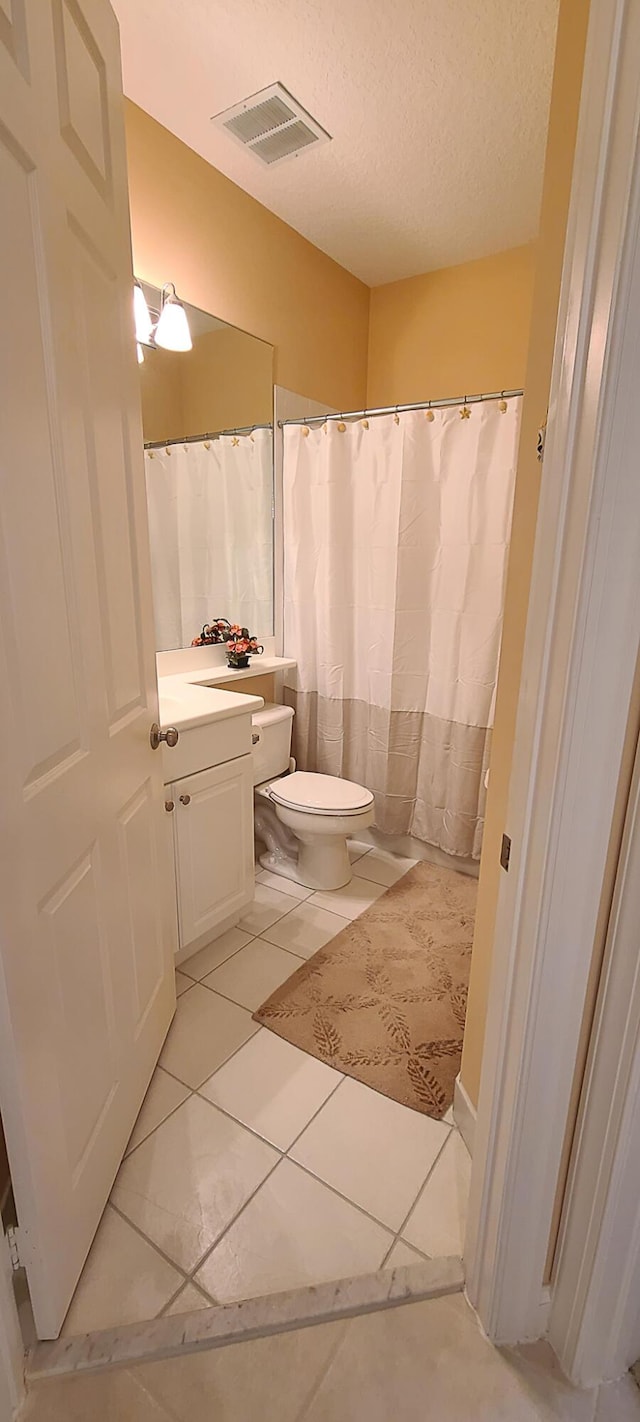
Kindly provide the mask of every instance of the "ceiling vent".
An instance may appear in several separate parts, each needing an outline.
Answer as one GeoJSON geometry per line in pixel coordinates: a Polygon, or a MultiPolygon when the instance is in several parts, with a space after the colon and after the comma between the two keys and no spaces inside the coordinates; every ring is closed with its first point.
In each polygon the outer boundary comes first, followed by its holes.
{"type": "Polygon", "coordinates": [[[252,152],[266,165],[272,167],[312,147],[331,141],[331,137],[288,92],[281,84],[277,83],[262,90],[240,103],[214,116],[212,122],[244,147],[252,152]]]}

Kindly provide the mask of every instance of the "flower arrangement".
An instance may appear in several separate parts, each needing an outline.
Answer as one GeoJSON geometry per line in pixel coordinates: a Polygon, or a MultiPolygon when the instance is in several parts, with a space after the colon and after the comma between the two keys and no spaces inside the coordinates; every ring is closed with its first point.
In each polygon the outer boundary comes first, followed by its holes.
{"type": "Polygon", "coordinates": [[[254,654],[262,654],[264,650],[263,646],[259,645],[256,638],[248,634],[248,629],[239,629],[242,635],[240,637],[236,635],[228,640],[226,645],[228,666],[238,669],[249,666],[249,655],[254,654]]]}
{"type": "Polygon", "coordinates": [[[262,654],[264,649],[246,627],[230,622],[226,619],[215,619],[209,624],[204,624],[200,635],[193,639],[192,646],[226,644],[228,666],[238,669],[249,666],[249,656],[262,654]]]}

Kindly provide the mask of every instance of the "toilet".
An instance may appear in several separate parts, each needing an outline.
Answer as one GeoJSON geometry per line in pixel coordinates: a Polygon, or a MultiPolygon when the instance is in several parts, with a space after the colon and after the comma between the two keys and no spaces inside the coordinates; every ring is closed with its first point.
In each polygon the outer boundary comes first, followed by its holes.
{"type": "Polygon", "coordinates": [[[267,703],[262,710],[253,715],[254,809],[256,837],[266,845],[266,851],[258,857],[262,866],[310,888],[328,890],[340,888],[350,882],[352,874],[346,840],[368,827],[374,819],[374,795],[365,787],[335,776],[297,771],[291,757],[292,707],[267,703]]]}

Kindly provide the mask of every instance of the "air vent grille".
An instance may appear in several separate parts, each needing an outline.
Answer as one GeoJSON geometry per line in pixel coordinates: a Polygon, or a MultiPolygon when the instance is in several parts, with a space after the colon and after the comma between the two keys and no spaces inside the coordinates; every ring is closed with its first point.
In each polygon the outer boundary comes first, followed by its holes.
{"type": "Polygon", "coordinates": [[[280,84],[275,84],[215,116],[212,121],[246,149],[250,150],[266,165],[271,167],[301,152],[306,148],[328,142],[331,137],[280,84]]]}
{"type": "Polygon", "coordinates": [[[276,96],[259,104],[255,107],[244,110],[234,118],[226,121],[224,126],[245,144],[262,137],[272,130],[296,118],[295,112],[276,96]]]}
{"type": "Polygon", "coordinates": [[[291,155],[300,149],[318,141],[317,135],[303,121],[299,120],[273,132],[253,145],[253,151],[267,163],[271,164],[291,155]]]}

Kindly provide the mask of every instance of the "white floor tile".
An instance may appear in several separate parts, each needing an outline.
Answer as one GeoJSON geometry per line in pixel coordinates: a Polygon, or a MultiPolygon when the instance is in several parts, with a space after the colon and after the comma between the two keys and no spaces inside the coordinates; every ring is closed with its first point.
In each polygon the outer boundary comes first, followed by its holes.
{"type": "Polygon", "coordinates": [[[179,1287],[181,1276],[124,1220],[108,1206],[100,1224],[63,1326],[62,1337],[153,1318],[179,1287]]]}
{"type": "Polygon", "coordinates": [[[188,1097],[190,1089],[170,1075],[158,1066],[154,1073],[127,1147],[126,1156],[188,1097]]]}
{"type": "Polygon", "coordinates": [[[309,905],[323,908],[348,920],[353,920],[358,916],[384,893],[386,885],[374,883],[357,876],[354,869],[354,876],[349,884],[338,890],[315,892],[308,901],[309,905]]]}
{"type": "Polygon", "coordinates": [[[378,1268],[389,1246],[390,1236],[384,1229],[289,1161],[284,1160],[260,1189],[202,1266],[196,1277],[210,1295],[221,1302],[255,1296],[369,1271],[378,1268]]]}
{"type": "Polygon", "coordinates": [[[291,1156],[393,1230],[400,1228],[448,1134],[447,1127],[388,1098],[360,1083],[346,1078],[292,1148],[291,1156]]]}
{"type": "Polygon", "coordinates": [[[175,971],[176,992],[176,996],[179,997],[193,985],[193,980],[189,978],[178,970],[175,971]]]}
{"type": "Polygon", "coordinates": [[[256,882],[254,899],[253,903],[247,910],[240,921],[239,928],[253,935],[258,935],[292,909],[292,895],[277,891],[263,884],[256,882]]]}
{"type": "Polygon", "coordinates": [[[402,1239],[398,1239],[394,1245],[385,1263],[384,1267],[389,1269],[399,1266],[408,1266],[416,1264],[424,1263],[425,1256],[405,1243],[402,1239]]]}
{"type": "Polygon", "coordinates": [[[463,1248],[471,1170],[470,1157],[457,1130],[453,1130],[402,1232],[404,1238],[432,1257],[462,1254],[463,1248]]]}
{"type": "Polygon", "coordinates": [[[593,1422],[594,1390],[577,1391],[564,1380],[539,1369],[519,1368],[483,1336],[471,1310],[461,1294],[353,1318],[348,1324],[342,1342],[303,1415],[304,1422],[342,1422],[347,1418],[376,1422],[506,1422],[593,1422]]]}
{"type": "Polygon", "coordinates": [[[196,984],[178,1002],[176,1013],[160,1057],[160,1064],[171,1074],[192,1088],[198,1087],[240,1046],[258,1029],[246,1010],[226,1000],[200,984],[196,984]]]}
{"type": "Polygon", "coordinates": [[[353,839],[347,841],[347,848],[349,857],[352,864],[362,857],[362,855],[370,852],[372,845],[366,842],[361,842],[353,839]]]}
{"type": "Polygon", "coordinates": [[[200,1088],[203,1095],[282,1150],[286,1150],[342,1079],[339,1073],[263,1028],[200,1088]]]}
{"type": "Polygon", "coordinates": [[[273,889],[291,896],[300,900],[304,900],[310,896],[313,890],[286,877],[262,868],[256,875],[256,881],[273,889]]]}
{"type": "Polygon", "coordinates": [[[614,1382],[602,1386],[599,1391],[594,1422],[640,1422],[640,1389],[630,1374],[614,1382]]]}
{"type": "MultiPolygon", "coordinates": [[[[211,1349],[144,1365],[135,1372],[161,1410],[150,1419],[145,1411],[127,1410],[128,1398],[114,1397],[108,1412],[97,1415],[92,1395],[82,1399],[86,1406],[71,1416],[63,1410],[51,1416],[44,1409],[28,1422],[111,1422],[302,1422],[308,1400],[326,1369],[341,1339],[345,1325],[339,1322],[256,1339],[231,1347],[211,1349]]],[[[82,1386],[87,1381],[111,1384],[112,1374],[105,1374],[99,1379],[73,1379],[82,1386]]]]}
{"type": "Polygon", "coordinates": [[[277,1159],[277,1152],[200,1097],[192,1096],[122,1164],[113,1191],[113,1201],[124,1214],[186,1272],[190,1271],[266,1176],[277,1159]]]}
{"type": "Polygon", "coordinates": [[[310,958],[322,947],[345,928],[345,919],[309,901],[306,901],[274,925],[263,931],[263,938],[304,958],[310,958]]]}
{"type": "Polygon", "coordinates": [[[396,882],[415,865],[416,861],[412,859],[394,855],[380,849],[372,849],[370,853],[357,861],[354,866],[354,874],[365,879],[388,887],[396,882]]]}
{"type": "Polygon", "coordinates": [[[172,1316],[194,1311],[198,1311],[212,1306],[210,1300],[191,1283],[186,1283],[172,1303],[162,1311],[163,1316],[172,1316]]]}
{"type": "Polygon", "coordinates": [[[185,960],[181,966],[181,971],[188,977],[194,980],[199,981],[227,960],[250,941],[252,935],[234,926],[191,957],[185,960]]]}
{"type": "Polygon", "coordinates": [[[255,938],[228,961],[205,978],[204,985],[222,994],[251,1012],[256,1011],[278,986],[291,976],[302,964],[302,959],[259,938],[255,938]]]}

